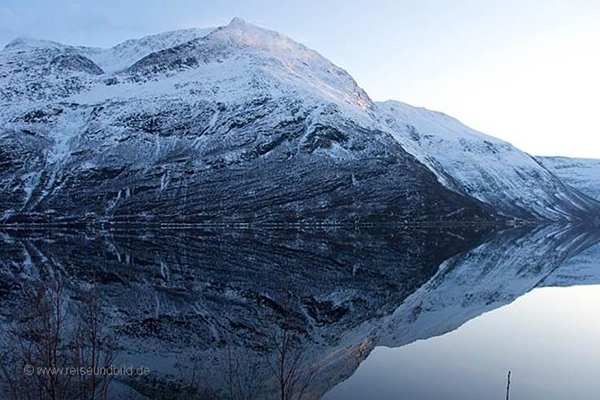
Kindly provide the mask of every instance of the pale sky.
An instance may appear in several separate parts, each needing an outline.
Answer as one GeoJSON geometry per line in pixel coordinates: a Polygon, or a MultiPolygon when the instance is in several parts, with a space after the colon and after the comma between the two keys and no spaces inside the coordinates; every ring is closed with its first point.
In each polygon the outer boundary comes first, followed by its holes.
{"type": "Polygon", "coordinates": [[[225,25],[236,15],[254,24],[276,30],[318,51],[333,62],[349,71],[374,100],[394,99],[444,112],[481,131],[508,141],[531,154],[600,158],[600,130],[598,106],[600,90],[600,0],[391,0],[387,1],[319,0],[286,1],[264,0],[217,1],[189,0],[154,1],[150,0],[0,0],[0,45],[20,35],[78,45],[109,46],[128,39],[173,29],[225,25]]]}

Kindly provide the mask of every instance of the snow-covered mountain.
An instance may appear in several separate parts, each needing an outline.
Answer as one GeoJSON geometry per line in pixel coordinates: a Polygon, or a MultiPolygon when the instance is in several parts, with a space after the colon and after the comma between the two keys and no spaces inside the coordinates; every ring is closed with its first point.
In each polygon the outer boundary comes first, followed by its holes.
{"type": "Polygon", "coordinates": [[[580,191],[588,196],[600,201],[600,160],[581,158],[555,157],[535,157],[539,162],[564,182],[580,191]]]}
{"type": "Polygon", "coordinates": [[[481,203],[445,189],[425,166],[416,161],[387,133],[376,129],[370,117],[372,102],[348,74],[313,51],[278,34],[235,19],[226,26],[205,32],[179,33],[166,34],[169,40],[145,40],[116,47],[136,49],[129,54],[150,53],[123,70],[107,63],[122,63],[116,49],[92,53],[91,57],[102,57],[104,69],[89,58],[91,51],[53,43],[17,40],[0,52],[1,113],[0,202],[5,220],[50,221],[91,219],[170,222],[324,222],[423,219],[465,219],[490,218],[492,210],[481,203]],[[160,50],[165,42],[182,44],[160,50]],[[147,41],[152,49],[141,50],[147,41]]]}
{"type": "Polygon", "coordinates": [[[30,39],[16,39],[0,52],[0,217],[7,221],[101,220],[179,222],[329,222],[491,219],[494,212],[508,216],[544,219],[579,219],[600,214],[600,205],[557,179],[532,158],[508,144],[472,131],[447,116],[395,102],[374,103],[347,72],[313,51],[280,34],[234,19],[229,25],[213,29],[177,31],[125,42],[111,49],[83,48],[30,39]]]}

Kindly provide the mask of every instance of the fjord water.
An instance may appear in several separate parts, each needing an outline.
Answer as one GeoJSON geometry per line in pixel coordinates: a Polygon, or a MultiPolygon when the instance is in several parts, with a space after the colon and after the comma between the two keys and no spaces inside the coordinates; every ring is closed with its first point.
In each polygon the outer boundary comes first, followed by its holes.
{"type": "Polygon", "coordinates": [[[513,371],[511,398],[592,399],[600,386],[594,379],[600,372],[600,354],[596,345],[600,324],[595,312],[599,303],[600,233],[588,228],[551,225],[511,229],[480,228],[265,230],[144,230],[137,227],[115,230],[4,231],[0,236],[0,252],[2,333],[26,305],[19,303],[19,292],[28,285],[60,278],[65,284],[69,302],[77,308],[81,289],[98,288],[105,320],[121,346],[116,364],[148,366],[152,374],[145,379],[117,378],[112,395],[135,393],[150,398],[174,398],[186,376],[201,376],[201,389],[217,398],[231,398],[231,379],[255,398],[280,398],[277,379],[268,366],[279,351],[277,336],[283,331],[294,338],[298,368],[296,393],[302,388],[303,398],[495,399],[505,397],[507,370],[513,371]],[[235,360],[235,375],[231,368],[231,358],[235,360]]]}
{"type": "Polygon", "coordinates": [[[427,400],[443,399],[480,400],[505,398],[507,383],[507,371],[511,371],[510,396],[514,399],[594,399],[600,390],[600,345],[600,285],[597,279],[595,285],[536,289],[507,306],[470,321],[456,331],[398,348],[377,348],[361,365],[353,376],[326,394],[325,399],[396,399],[401,398],[427,400]]]}

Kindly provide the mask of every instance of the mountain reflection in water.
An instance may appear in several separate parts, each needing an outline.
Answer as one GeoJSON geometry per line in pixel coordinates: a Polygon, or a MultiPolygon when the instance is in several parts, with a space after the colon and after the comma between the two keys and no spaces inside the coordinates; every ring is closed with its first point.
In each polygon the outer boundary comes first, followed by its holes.
{"type": "MultiPolygon", "coordinates": [[[[358,367],[378,347],[400,348],[424,339],[447,334],[480,315],[510,303],[535,288],[600,283],[600,273],[596,273],[598,232],[580,227],[551,225],[495,231],[489,229],[335,230],[163,230],[3,231],[0,235],[0,306],[4,339],[23,308],[23,289],[38,282],[63,281],[69,305],[80,307],[82,289],[96,288],[104,317],[120,348],[114,364],[147,366],[152,372],[146,377],[118,377],[110,388],[111,396],[135,394],[141,398],[190,398],[189,377],[193,377],[196,398],[320,398],[343,399],[358,367]],[[286,362],[281,362],[283,348],[289,349],[286,362]],[[282,385],[284,375],[289,377],[288,386],[282,385]]],[[[407,398],[420,399],[413,385],[407,398]]],[[[491,393],[489,398],[501,398],[505,393],[491,393]]],[[[402,398],[401,386],[393,394],[402,398]]],[[[467,367],[462,378],[469,382],[467,367]]],[[[361,378],[363,388],[371,383],[361,378]]],[[[376,391],[368,395],[376,400],[376,391]]]]}

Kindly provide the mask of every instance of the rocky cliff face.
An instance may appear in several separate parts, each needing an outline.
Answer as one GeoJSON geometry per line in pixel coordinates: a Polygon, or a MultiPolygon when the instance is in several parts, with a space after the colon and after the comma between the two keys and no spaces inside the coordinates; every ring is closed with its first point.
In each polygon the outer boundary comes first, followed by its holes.
{"type": "Polygon", "coordinates": [[[111,49],[84,48],[28,39],[15,39],[0,54],[0,218],[5,222],[131,221],[142,222],[231,222],[254,223],[277,222],[330,223],[366,221],[403,222],[409,220],[448,221],[493,219],[495,214],[540,219],[580,219],[599,212],[597,203],[562,183],[524,153],[494,139],[476,135],[445,116],[396,104],[374,104],[349,74],[315,52],[279,34],[236,19],[226,26],[213,29],[171,32],[126,42],[111,49]]]}

